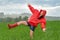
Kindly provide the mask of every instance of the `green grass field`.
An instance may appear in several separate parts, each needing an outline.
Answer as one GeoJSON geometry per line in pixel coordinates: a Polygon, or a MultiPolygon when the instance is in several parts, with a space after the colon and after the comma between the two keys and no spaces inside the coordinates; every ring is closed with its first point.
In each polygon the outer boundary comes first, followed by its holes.
{"type": "MultiPolygon", "coordinates": [[[[29,30],[30,30],[28,26],[23,25],[17,26],[17,27],[10,30],[8,29],[7,24],[9,23],[0,23],[0,40],[30,40],[29,34],[29,30]]],[[[35,31],[34,34],[34,39],[32,40],[60,40],[60,21],[47,21],[46,29],[47,29],[45,33],[41,30],[41,29],[39,24],[35,31]]]]}

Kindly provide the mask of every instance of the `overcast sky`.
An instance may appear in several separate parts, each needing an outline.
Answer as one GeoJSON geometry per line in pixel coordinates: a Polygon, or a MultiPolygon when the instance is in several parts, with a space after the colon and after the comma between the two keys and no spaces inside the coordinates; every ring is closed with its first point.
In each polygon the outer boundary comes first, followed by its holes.
{"type": "Polygon", "coordinates": [[[60,16],[60,0],[0,0],[0,12],[4,12],[6,14],[10,14],[14,13],[17,14],[26,12],[29,13],[27,12],[31,13],[30,10],[29,10],[27,5],[28,5],[29,2],[34,8],[39,9],[37,10],[43,9],[47,10],[47,15],[45,16],[60,16]]]}

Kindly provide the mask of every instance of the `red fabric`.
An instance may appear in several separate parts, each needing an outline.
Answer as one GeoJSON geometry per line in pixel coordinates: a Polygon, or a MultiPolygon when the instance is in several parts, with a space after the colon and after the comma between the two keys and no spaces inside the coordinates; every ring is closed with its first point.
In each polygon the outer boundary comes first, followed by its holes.
{"type": "Polygon", "coordinates": [[[46,26],[46,24],[45,23],[41,23],[41,27],[43,30],[46,26]]]}
{"type": "Polygon", "coordinates": [[[46,26],[46,24],[42,23],[41,22],[41,27],[43,30],[46,26]]]}
{"type": "Polygon", "coordinates": [[[9,29],[13,28],[19,25],[16,23],[14,24],[8,24],[9,29]]]}
{"type": "MultiPolygon", "coordinates": [[[[36,27],[39,22],[44,21],[44,18],[43,18],[40,20],[36,19],[40,16],[40,12],[43,10],[38,11],[39,10],[35,9],[29,4],[28,6],[31,12],[32,12],[32,16],[28,19],[28,22],[32,25],[36,27]]],[[[45,12],[44,15],[45,17],[45,12]]],[[[44,12],[45,11],[43,11],[43,12],[44,12]]]]}

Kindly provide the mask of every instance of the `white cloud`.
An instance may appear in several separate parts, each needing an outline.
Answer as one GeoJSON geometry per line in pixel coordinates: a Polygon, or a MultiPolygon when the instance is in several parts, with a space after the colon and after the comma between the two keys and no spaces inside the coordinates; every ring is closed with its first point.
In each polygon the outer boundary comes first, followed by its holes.
{"type": "Polygon", "coordinates": [[[47,15],[48,16],[54,16],[58,17],[59,16],[60,18],[60,13],[59,9],[60,11],[60,6],[55,6],[57,7],[47,7],[48,12],[47,15]]]}
{"type": "Polygon", "coordinates": [[[14,12],[18,11],[19,13],[19,10],[26,9],[28,7],[26,5],[22,4],[9,4],[11,5],[0,6],[0,11],[7,13],[7,12],[11,13],[9,12],[14,12]]]}

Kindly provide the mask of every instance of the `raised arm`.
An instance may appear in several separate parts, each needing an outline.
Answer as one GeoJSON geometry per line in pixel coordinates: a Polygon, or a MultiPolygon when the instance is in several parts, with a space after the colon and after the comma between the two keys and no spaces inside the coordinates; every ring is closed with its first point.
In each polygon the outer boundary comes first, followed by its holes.
{"type": "Polygon", "coordinates": [[[35,10],[29,3],[28,5],[28,6],[30,10],[32,13],[33,15],[35,10]]]}

